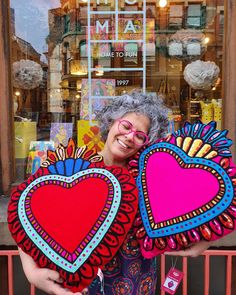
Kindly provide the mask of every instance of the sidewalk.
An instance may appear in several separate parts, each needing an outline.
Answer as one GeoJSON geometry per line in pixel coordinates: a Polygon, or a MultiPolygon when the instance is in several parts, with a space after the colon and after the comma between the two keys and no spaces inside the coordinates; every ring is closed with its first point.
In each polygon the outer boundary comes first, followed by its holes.
{"type": "Polygon", "coordinates": [[[9,198],[8,196],[0,196],[0,246],[2,245],[6,246],[15,245],[15,243],[10,234],[8,230],[7,217],[7,210],[9,198]]]}

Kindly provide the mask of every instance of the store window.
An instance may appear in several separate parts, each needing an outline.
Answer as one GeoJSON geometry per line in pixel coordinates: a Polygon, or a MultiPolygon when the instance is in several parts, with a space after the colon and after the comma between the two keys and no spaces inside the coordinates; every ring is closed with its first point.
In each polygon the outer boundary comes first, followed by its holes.
{"type": "MultiPolygon", "coordinates": [[[[91,0],[89,8],[87,0],[50,0],[46,1],[28,0],[10,0],[12,37],[11,41],[12,55],[15,144],[15,182],[18,183],[37,170],[40,164],[45,158],[47,149],[55,148],[59,142],[66,144],[69,137],[74,137],[80,144],[95,145],[93,129],[96,125],[94,112],[109,102],[112,97],[137,89],[149,92],[155,92],[162,96],[166,104],[171,110],[169,132],[178,129],[186,120],[193,122],[199,119],[206,123],[212,120],[217,121],[219,130],[221,126],[222,106],[222,67],[224,20],[224,1],[199,0],[191,1],[140,1],[91,0]]],[[[96,139],[96,149],[101,149],[103,144],[96,139]]]]}

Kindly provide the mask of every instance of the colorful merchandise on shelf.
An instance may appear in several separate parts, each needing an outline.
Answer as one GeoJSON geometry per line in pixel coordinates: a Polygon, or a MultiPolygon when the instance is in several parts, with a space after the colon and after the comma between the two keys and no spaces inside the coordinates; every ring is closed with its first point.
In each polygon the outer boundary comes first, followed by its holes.
{"type": "Polygon", "coordinates": [[[214,112],[214,120],[217,124],[217,128],[220,130],[221,130],[222,120],[222,99],[212,99],[213,108],[214,112]]]}
{"type": "Polygon", "coordinates": [[[213,104],[210,102],[205,102],[201,100],[200,102],[201,108],[201,120],[203,123],[207,123],[214,120],[214,115],[213,104]]]}

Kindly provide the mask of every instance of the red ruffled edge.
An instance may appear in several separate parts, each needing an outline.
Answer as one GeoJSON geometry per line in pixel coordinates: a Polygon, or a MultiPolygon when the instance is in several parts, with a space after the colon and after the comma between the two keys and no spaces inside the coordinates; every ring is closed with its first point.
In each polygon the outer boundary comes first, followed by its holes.
{"type": "MultiPolygon", "coordinates": [[[[60,273],[61,276],[64,280],[63,286],[74,292],[80,291],[91,284],[97,274],[98,268],[103,268],[114,256],[122,244],[127,234],[133,223],[138,207],[138,192],[134,178],[130,174],[126,169],[118,167],[105,167],[103,162],[93,162],[88,168],[104,168],[111,172],[118,180],[121,186],[122,196],[119,211],[112,224],[100,245],[95,249],[91,255],[75,274],[69,273],[57,266],[40,251],[34,244],[23,229],[18,216],[18,203],[22,193],[30,183],[39,177],[50,174],[46,167],[41,167],[37,172],[24,182],[21,184],[12,192],[8,208],[8,221],[9,229],[18,246],[26,253],[32,257],[39,267],[52,269],[60,273]]],[[[50,162],[55,162],[57,161],[55,152],[50,152],[48,156],[50,157],[50,162]]],[[[89,156],[94,157],[94,152],[86,151],[86,160],[89,160],[89,156]]],[[[74,153],[73,147],[70,147],[70,156],[74,153]]],[[[66,158],[70,158],[69,154],[66,158]]]]}
{"type": "MultiPolygon", "coordinates": [[[[234,196],[232,202],[225,211],[210,221],[194,229],[164,237],[158,238],[150,238],[147,234],[143,224],[141,216],[139,212],[138,213],[134,223],[134,232],[140,244],[143,256],[147,258],[151,258],[168,251],[175,251],[187,248],[192,244],[202,240],[207,241],[211,241],[216,240],[234,231],[236,227],[235,218],[236,220],[236,166],[232,162],[231,158],[227,157],[222,157],[219,163],[220,166],[225,169],[231,180],[234,188],[234,196]]],[[[138,167],[139,157],[145,148],[143,148],[131,159],[130,159],[128,168],[135,178],[136,179],[139,173],[138,167]]],[[[169,141],[171,137],[168,137],[159,141],[169,141]]]]}

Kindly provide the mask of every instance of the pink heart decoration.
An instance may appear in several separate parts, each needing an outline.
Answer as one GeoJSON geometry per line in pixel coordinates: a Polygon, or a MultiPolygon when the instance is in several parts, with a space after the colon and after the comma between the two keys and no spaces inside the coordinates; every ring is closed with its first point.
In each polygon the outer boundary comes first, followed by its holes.
{"type": "Polygon", "coordinates": [[[184,162],[181,166],[172,155],[164,152],[158,152],[151,155],[148,160],[145,172],[147,172],[145,176],[148,189],[148,196],[153,217],[155,223],[165,222],[166,220],[170,220],[174,217],[183,216],[188,213],[193,211],[198,208],[200,208],[211,202],[219,191],[219,182],[215,175],[208,171],[207,170],[208,166],[197,168],[198,164],[193,164],[192,167],[184,168],[184,162]],[[155,177],[152,176],[155,172],[155,177]],[[176,196],[182,196],[177,198],[176,196]]]}
{"type": "Polygon", "coordinates": [[[139,189],[139,207],[141,216],[136,219],[134,224],[136,235],[141,245],[142,253],[147,259],[164,252],[176,250],[187,247],[191,244],[204,240],[209,241],[218,239],[234,230],[236,226],[236,199],[235,195],[236,187],[236,168],[230,158],[230,152],[228,148],[232,143],[226,136],[227,131],[218,131],[214,122],[205,125],[200,122],[192,124],[186,123],[183,128],[165,139],[163,139],[139,152],[129,163],[129,168],[132,173],[137,176],[136,182],[139,189]]]}

